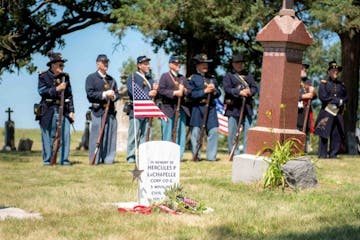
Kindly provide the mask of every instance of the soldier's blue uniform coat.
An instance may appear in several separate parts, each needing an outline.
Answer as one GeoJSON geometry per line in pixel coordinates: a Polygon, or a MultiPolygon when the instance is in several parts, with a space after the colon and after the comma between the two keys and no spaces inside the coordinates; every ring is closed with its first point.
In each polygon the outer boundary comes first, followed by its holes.
{"type": "MultiPolygon", "coordinates": [[[[240,91],[246,88],[241,82],[240,84],[239,75],[246,81],[245,82],[247,83],[252,96],[246,97],[244,110],[242,122],[243,130],[243,146],[246,150],[247,140],[247,133],[252,124],[253,106],[253,96],[258,93],[258,89],[256,84],[252,75],[248,74],[247,70],[242,70],[238,75],[234,69],[233,69],[226,74],[223,80],[223,84],[225,93],[225,97],[224,104],[226,104],[225,114],[224,115],[229,117],[228,126],[228,151],[230,154],[235,138],[239,120],[242,102],[242,98],[240,95],[240,91]]],[[[241,152],[237,146],[235,149],[235,156],[241,152]]]]}
{"type": "Polygon", "coordinates": [[[319,157],[326,158],[327,156],[327,141],[330,137],[330,148],[329,157],[331,158],[336,157],[337,152],[339,151],[341,142],[344,137],[344,126],[342,114],[344,109],[344,103],[346,103],[348,99],[347,93],[344,84],[338,80],[334,80],[329,77],[327,80],[321,80],[319,91],[319,98],[322,102],[322,106],[315,124],[315,134],[320,135],[319,148],[319,157]],[[340,109],[336,116],[334,116],[326,111],[325,109],[328,104],[336,105],[340,109]]]}
{"type": "Polygon", "coordinates": [[[40,126],[44,128],[48,128],[51,123],[55,108],[58,108],[61,95],[61,92],[56,92],[56,87],[61,83],[61,79],[64,74],[67,86],[64,93],[65,104],[64,102],[64,116],[69,119],[69,113],[74,111],[73,97],[72,93],[71,86],[69,79],[69,75],[64,73],[56,76],[49,70],[46,71],[39,74],[38,87],[38,91],[41,96],[41,104],[43,108],[43,115],[40,120],[40,126]]]}
{"type": "Polygon", "coordinates": [[[109,112],[109,114],[115,115],[115,106],[114,102],[119,99],[119,94],[117,90],[117,86],[116,82],[110,75],[106,75],[105,77],[105,81],[103,80],[101,76],[98,72],[94,72],[87,77],[86,82],[86,88],[87,98],[92,105],[92,113],[97,117],[99,117],[103,115],[105,110],[105,106],[107,102],[107,99],[103,99],[102,97],[103,91],[109,90],[114,81],[113,89],[115,92],[115,100],[110,101],[109,112]],[[107,87],[104,87],[106,83],[107,87]]]}
{"type": "Polygon", "coordinates": [[[195,127],[202,127],[203,117],[205,109],[205,103],[207,96],[204,91],[204,84],[212,82],[215,86],[216,90],[215,94],[211,92],[211,96],[209,106],[209,112],[206,126],[207,130],[214,128],[219,126],[217,117],[216,106],[214,99],[220,97],[221,93],[218,84],[216,80],[213,76],[208,75],[204,76],[198,73],[192,75],[189,81],[189,84],[191,88],[191,100],[193,101],[190,122],[190,126],[195,127]]]}
{"type": "MultiPolygon", "coordinates": [[[[161,110],[170,118],[174,117],[176,110],[177,105],[178,97],[173,95],[173,92],[178,89],[173,80],[174,79],[176,81],[182,84],[187,90],[186,96],[190,96],[191,92],[191,90],[189,84],[187,80],[184,76],[180,74],[177,76],[173,76],[171,72],[167,72],[162,75],[159,81],[159,96],[162,100],[162,103],[161,110]],[[173,79],[170,76],[170,74],[172,75],[173,79]]],[[[184,99],[182,99],[181,109],[190,117],[190,113],[188,107],[184,105],[184,99]]]]}
{"type": "MultiPolygon", "coordinates": [[[[223,103],[227,104],[224,116],[228,116],[239,117],[240,115],[240,111],[242,100],[240,93],[241,90],[245,89],[245,85],[244,87],[235,76],[234,74],[236,74],[234,70],[226,74],[223,80],[223,84],[225,93],[225,100],[231,100],[231,104],[223,103]]],[[[252,95],[253,96],[258,93],[258,89],[254,80],[253,76],[249,74],[243,70],[240,74],[248,84],[252,95]]],[[[247,97],[245,107],[243,114],[253,116],[252,97],[247,97]]]]}

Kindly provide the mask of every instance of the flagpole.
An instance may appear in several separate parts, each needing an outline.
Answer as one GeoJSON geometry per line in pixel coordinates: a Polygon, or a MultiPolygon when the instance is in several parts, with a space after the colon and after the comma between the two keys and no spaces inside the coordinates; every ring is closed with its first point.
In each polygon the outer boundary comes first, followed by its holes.
{"type": "MultiPolygon", "coordinates": [[[[133,123],[134,128],[135,146],[135,169],[138,169],[139,167],[138,150],[137,134],[136,127],[135,110],[134,106],[133,108],[133,117],[134,125],[133,123]]],[[[132,89],[133,103],[134,105],[134,85],[135,83],[134,78],[134,74],[132,74],[132,89]]],[[[140,181],[138,181],[138,204],[140,200],[140,181]]]]}

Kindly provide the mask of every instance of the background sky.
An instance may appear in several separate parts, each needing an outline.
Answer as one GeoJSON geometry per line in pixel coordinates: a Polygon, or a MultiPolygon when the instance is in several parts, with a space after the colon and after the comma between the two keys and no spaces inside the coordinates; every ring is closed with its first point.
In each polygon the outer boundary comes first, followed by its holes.
{"type": "MultiPolygon", "coordinates": [[[[143,37],[140,33],[133,31],[128,31],[122,41],[120,46],[115,47],[118,42],[116,37],[111,35],[104,24],[98,24],[70,34],[64,37],[66,45],[63,49],[54,49],[55,52],[61,52],[64,58],[68,60],[65,64],[64,71],[70,74],[70,79],[74,96],[75,114],[75,121],[74,125],[77,130],[83,130],[85,125],[85,114],[89,107],[89,103],[86,97],[85,86],[86,77],[91,73],[96,72],[96,58],[98,54],[106,54],[110,60],[108,73],[117,81],[118,86],[120,86],[120,70],[123,63],[127,61],[131,56],[134,60],[141,55],[146,55],[151,58],[150,64],[152,68],[155,80],[158,80],[161,73],[168,70],[168,57],[162,50],[157,54],[153,53],[152,48],[149,44],[145,42],[143,37]]],[[[15,128],[39,128],[38,121],[34,121],[33,107],[34,103],[38,103],[41,98],[37,91],[38,77],[38,73],[28,74],[24,68],[17,73],[10,74],[8,73],[3,74],[0,86],[0,127],[4,127],[9,115],[5,112],[9,107],[14,111],[11,115],[11,119],[15,122],[15,128]]],[[[46,62],[50,61],[48,57],[35,54],[33,63],[38,67],[38,70],[47,70],[46,62]]]]}

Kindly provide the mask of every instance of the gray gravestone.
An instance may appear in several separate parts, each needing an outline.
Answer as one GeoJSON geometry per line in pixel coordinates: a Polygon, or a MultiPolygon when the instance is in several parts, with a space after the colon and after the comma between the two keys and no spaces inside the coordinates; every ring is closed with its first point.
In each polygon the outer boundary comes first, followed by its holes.
{"type": "Polygon", "coordinates": [[[318,182],[316,176],[314,167],[310,159],[306,157],[290,160],[285,164],[281,167],[281,168],[285,175],[287,184],[291,187],[294,188],[305,188],[314,187],[316,186],[318,182]]]}
{"type": "Polygon", "coordinates": [[[14,151],[16,150],[15,143],[15,125],[13,121],[11,119],[11,113],[14,111],[9,108],[8,109],[8,110],[4,112],[8,113],[8,121],[5,122],[5,143],[3,147],[3,151],[14,151]]]}
{"type": "Polygon", "coordinates": [[[252,182],[261,181],[266,170],[267,170],[268,166],[267,162],[263,159],[267,157],[253,155],[251,154],[241,154],[239,155],[234,156],[233,160],[232,169],[232,181],[235,182],[241,182],[248,183],[252,182]]]}
{"type": "Polygon", "coordinates": [[[142,171],[139,183],[139,203],[143,205],[148,205],[154,202],[158,202],[164,199],[165,197],[164,193],[167,188],[175,184],[179,184],[180,172],[180,146],[172,142],[164,141],[150,141],[140,145],[139,150],[139,170],[142,171]]]}
{"type": "Polygon", "coordinates": [[[90,129],[91,115],[91,111],[87,111],[86,116],[85,128],[82,136],[81,141],[76,149],[77,150],[81,150],[82,147],[84,150],[88,150],[89,146],[89,141],[90,129]]]}
{"type": "Polygon", "coordinates": [[[24,151],[31,151],[33,143],[33,141],[31,139],[27,138],[25,139],[23,138],[19,140],[18,149],[19,152],[24,151]]]}

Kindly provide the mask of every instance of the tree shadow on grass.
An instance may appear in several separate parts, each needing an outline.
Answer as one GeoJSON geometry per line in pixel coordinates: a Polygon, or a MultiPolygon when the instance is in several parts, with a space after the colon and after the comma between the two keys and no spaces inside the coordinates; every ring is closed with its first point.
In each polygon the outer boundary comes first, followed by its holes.
{"type": "Polygon", "coordinates": [[[256,233],[252,234],[246,233],[246,230],[242,229],[235,229],[230,227],[226,225],[222,225],[209,230],[213,240],[233,239],[260,240],[324,240],[349,240],[360,239],[360,226],[352,225],[344,225],[335,227],[331,227],[323,228],[318,231],[313,231],[302,233],[292,233],[270,234],[266,234],[256,233]]]}

